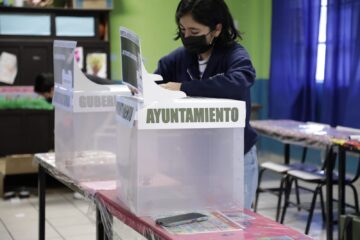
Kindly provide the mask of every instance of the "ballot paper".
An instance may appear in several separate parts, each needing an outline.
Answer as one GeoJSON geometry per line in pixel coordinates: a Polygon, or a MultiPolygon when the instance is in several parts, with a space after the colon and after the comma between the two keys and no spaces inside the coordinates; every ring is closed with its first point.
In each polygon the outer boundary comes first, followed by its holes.
{"type": "Polygon", "coordinates": [[[8,84],[13,84],[15,80],[15,78],[17,74],[17,59],[16,55],[6,52],[2,52],[0,56],[0,82],[2,82],[8,84]]]}
{"type": "MultiPolygon", "coordinates": [[[[213,212],[209,212],[201,211],[202,214],[208,216],[208,220],[199,222],[195,222],[187,224],[174,226],[170,227],[165,227],[163,228],[172,234],[180,235],[193,234],[205,233],[218,232],[241,231],[242,231],[246,228],[240,223],[235,222],[220,212],[217,211],[213,212]]],[[[155,219],[160,218],[158,215],[155,219]]]]}

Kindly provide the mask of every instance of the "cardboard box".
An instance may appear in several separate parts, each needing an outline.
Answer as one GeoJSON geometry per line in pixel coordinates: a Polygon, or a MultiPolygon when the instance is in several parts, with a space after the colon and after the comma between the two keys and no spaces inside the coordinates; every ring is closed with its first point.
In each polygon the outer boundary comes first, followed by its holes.
{"type": "Polygon", "coordinates": [[[352,214],[348,214],[346,215],[341,215],[340,220],[340,232],[341,230],[340,239],[343,240],[351,240],[360,239],[360,215],[352,214]]]}
{"type": "Polygon", "coordinates": [[[0,158],[0,172],[4,175],[24,174],[27,173],[37,173],[38,169],[38,168],[37,164],[33,163],[33,155],[31,154],[20,154],[18,155],[11,155],[6,157],[0,158]]]}
{"type": "Polygon", "coordinates": [[[18,155],[12,155],[5,157],[0,158],[0,197],[4,196],[3,195],[4,187],[4,179],[6,175],[24,174],[33,173],[37,173],[38,169],[38,165],[37,164],[33,162],[33,155],[31,154],[20,154],[18,155]]]}

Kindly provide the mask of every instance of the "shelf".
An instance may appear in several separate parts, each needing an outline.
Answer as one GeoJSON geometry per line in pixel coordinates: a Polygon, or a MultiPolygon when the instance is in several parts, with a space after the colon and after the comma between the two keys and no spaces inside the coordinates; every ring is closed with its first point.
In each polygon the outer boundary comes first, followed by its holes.
{"type": "Polygon", "coordinates": [[[95,12],[103,12],[107,13],[111,11],[113,9],[106,8],[108,9],[104,9],[80,8],[68,8],[48,7],[22,7],[4,6],[0,6],[0,11],[3,12],[63,12],[68,13],[69,11],[72,12],[84,12],[88,13],[95,12]]]}
{"type": "MultiPolygon", "coordinates": [[[[0,6],[0,12],[3,16],[1,21],[7,26],[0,30],[0,53],[5,52],[15,55],[18,61],[18,72],[13,85],[32,86],[36,75],[42,72],[53,72],[53,41],[57,39],[77,41],[77,46],[82,47],[83,59],[84,63],[82,70],[86,72],[87,68],[86,64],[86,56],[95,53],[106,53],[106,77],[111,79],[110,58],[109,27],[109,15],[110,9],[84,9],[64,8],[16,7],[0,6]],[[29,21],[24,18],[21,19],[22,16],[37,16],[39,15],[47,15],[49,19],[47,19],[50,30],[49,35],[41,35],[36,31],[30,31],[32,25],[28,28],[29,21]],[[90,17],[94,21],[88,21],[86,27],[87,31],[76,31],[85,23],[81,17],[90,17]],[[64,20],[57,22],[57,20],[65,17],[65,22],[64,20]],[[17,18],[10,21],[15,15],[17,18]],[[79,18],[75,20],[71,18],[79,18]]],[[[33,21],[38,21],[38,18],[33,21]]],[[[0,83],[0,86],[5,84],[0,83]]]]}
{"type": "MultiPolygon", "coordinates": [[[[85,39],[105,41],[108,41],[109,10],[81,9],[50,8],[39,8],[7,7],[0,7],[0,11],[3,16],[3,21],[11,25],[7,28],[9,29],[4,28],[0,30],[0,35],[5,38],[16,38],[20,36],[26,38],[42,38],[49,39],[58,38],[80,40],[85,39]],[[68,21],[75,21],[70,19],[73,18],[79,20],[75,20],[78,25],[70,25],[68,24],[62,26],[80,26],[79,23],[82,22],[81,18],[92,18],[90,22],[93,24],[93,33],[83,34],[85,35],[77,34],[72,35],[69,33],[63,35],[58,32],[57,25],[57,20],[62,17],[69,17],[68,21]],[[21,23],[25,17],[34,19],[34,21],[40,21],[36,18],[47,17],[47,23],[50,29],[48,34],[36,34],[40,31],[37,31],[32,34],[29,33],[30,27],[26,27],[26,24],[30,24],[28,20],[22,24],[21,23]],[[11,18],[16,15],[19,17],[15,20],[21,21],[15,25],[14,21],[7,20],[6,18],[11,18]],[[19,28],[17,33],[15,30],[19,28]]],[[[68,29],[60,29],[62,30],[69,31],[68,29]]],[[[82,32],[80,31],[75,31],[75,33],[82,32]]]]}

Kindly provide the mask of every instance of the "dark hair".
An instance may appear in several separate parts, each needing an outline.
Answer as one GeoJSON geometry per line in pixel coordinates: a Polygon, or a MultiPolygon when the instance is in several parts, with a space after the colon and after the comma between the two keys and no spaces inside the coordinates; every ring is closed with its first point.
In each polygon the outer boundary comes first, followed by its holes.
{"type": "MultiPolygon", "coordinates": [[[[176,22],[178,26],[179,26],[180,22],[180,18],[190,13],[194,20],[204,25],[209,27],[211,30],[215,30],[217,24],[222,24],[222,31],[216,40],[216,44],[224,46],[232,44],[238,38],[242,39],[239,32],[236,28],[234,24],[233,18],[224,0],[181,0],[178,5],[176,12],[176,22]]],[[[181,34],[180,28],[178,27],[175,39],[176,40],[180,38],[181,34]]]]}
{"type": "Polygon", "coordinates": [[[54,78],[52,73],[42,73],[36,76],[38,77],[35,78],[34,91],[37,93],[43,93],[50,92],[51,90],[54,86],[54,78]]]}

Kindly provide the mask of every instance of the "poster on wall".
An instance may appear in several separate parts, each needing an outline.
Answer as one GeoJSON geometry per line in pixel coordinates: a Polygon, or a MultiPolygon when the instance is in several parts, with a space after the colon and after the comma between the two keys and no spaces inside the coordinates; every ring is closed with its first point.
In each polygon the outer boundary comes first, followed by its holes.
{"type": "Polygon", "coordinates": [[[107,62],[106,53],[91,53],[86,55],[86,73],[100,77],[105,78],[107,78],[106,70],[107,68],[107,62]]]}
{"type": "Polygon", "coordinates": [[[17,63],[17,59],[16,55],[6,52],[2,52],[0,55],[0,82],[2,82],[8,84],[13,84],[15,80],[17,73],[18,68],[17,63]]]}

